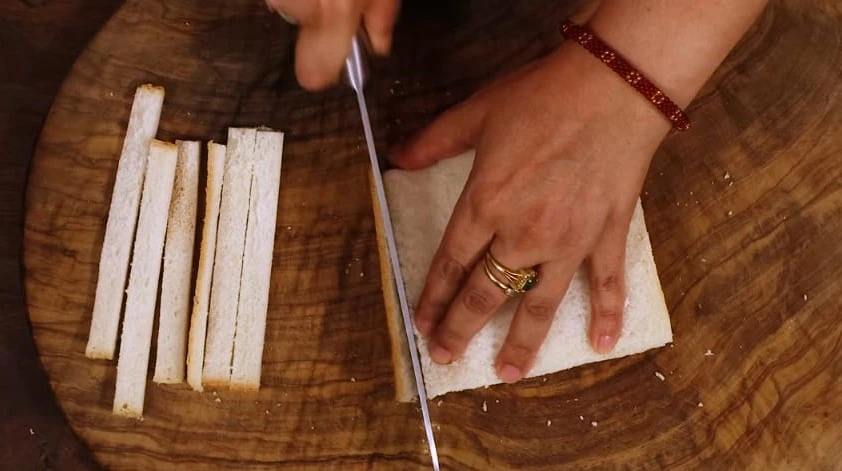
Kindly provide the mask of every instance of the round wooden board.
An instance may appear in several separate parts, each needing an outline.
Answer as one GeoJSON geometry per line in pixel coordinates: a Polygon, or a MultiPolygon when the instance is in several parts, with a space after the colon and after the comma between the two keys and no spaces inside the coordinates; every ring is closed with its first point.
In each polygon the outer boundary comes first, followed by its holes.
{"type": "MultiPolygon", "coordinates": [[[[25,278],[30,317],[42,361],[68,420],[104,465],[116,469],[427,469],[429,462],[418,407],[394,403],[390,351],[381,297],[365,149],[355,102],[348,88],[309,95],[296,85],[292,71],[293,31],[254,0],[215,2],[130,0],[99,34],[73,68],[55,102],[36,152],[26,195],[25,278]],[[116,363],[84,358],[99,256],[116,165],[135,87],[144,81],[164,85],[167,93],[159,137],[224,140],[227,127],[265,125],[287,131],[261,390],[257,393],[192,392],[185,386],[148,385],[143,422],[111,416],[116,363]]],[[[675,333],[675,345],[625,359],[589,365],[520,384],[452,394],[430,404],[444,469],[832,469],[842,463],[842,324],[838,319],[842,281],[842,163],[842,13],[833,1],[775,1],[690,108],[695,130],[668,138],[655,159],[644,190],[644,207],[675,333]]],[[[573,6],[542,0],[516,1],[422,2],[431,14],[408,2],[395,43],[396,57],[375,64],[369,96],[379,150],[417,128],[488,80],[550,50],[559,41],[555,25],[573,6]]]]}

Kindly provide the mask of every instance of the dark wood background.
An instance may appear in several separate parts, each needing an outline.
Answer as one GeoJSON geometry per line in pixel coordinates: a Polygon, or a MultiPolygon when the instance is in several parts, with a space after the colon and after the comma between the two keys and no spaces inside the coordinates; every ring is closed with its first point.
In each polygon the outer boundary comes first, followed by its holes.
{"type": "MultiPolygon", "coordinates": [[[[644,201],[654,249],[676,335],[675,348],[553,375],[547,384],[538,381],[451,396],[433,417],[441,426],[443,457],[466,468],[526,466],[549,470],[571,462],[590,469],[623,466],[735,469],[839,469],[842,426],[840,287],[842,272],[842,195],[839,153],[842,140],[842,13],[833,1],[778,0],[769,9],[690,108],[696,124],[693,134],[670,137],[657,155],[645,186],[644,201]],[[598,431],[579,425],[578,414],[599,415],[598,431]],[[478,413],[485,397],[503,402],[495,414],[478,413]],[[549,410],[554,413],[553,428],[542,425],[549,410]],[[652,375],[656,370],[667,375],[663,384],[652,375]]],[[[361,308],[379,309],[372,227],[353,107],[340,90],[313,97],[296,91],[288,66],[260,76],[261,44],[272,44],[272,57],[284,57],[284,43],[268,41],[261,21],[232,24],[206,46],[208,51],[248,51],[224,56],[221,75],[232,70],[252,78],[220,93],[230,98],[244,96],[233,114],[242,122],[269,118],[292,127],[288,176],[294,179],[281,206],[309,202],[309,210],[286,216],[302,232],[283,257],[299,257],[298,249],[322,250],[312,274],[337,271],[336,262],[357,261],[370,275],[345,290],[357,298],[341,298],[331,281],[303,281],[321,290],[300,300],[302,308],[323,306],[326,298],[343,323],[364,322],[354,338],[366,340],[375,367],[350,357],[343,365],[371,375],[357,383],[341,411],[325,410],[341,389],[313,386],[314,397],[296,397],[309,410],[306,419],[363,412],[374,422],[385,409],[399,419],[375,431],[359,429],[367,455],[344,456],[320,445],[331,438],[304,426],[297,438],[309,448],[299,465],[423,466],[422,448],[406,425],[411,414],[386,400],[389,371],[382,335],[372,334],[376,313],[354,318],[361,308]],[[337,219],[355,222],[349,261],[329,247],[344,236],[337,219]],[[307,234],[325,239],[324,244],[296,245],[307,234]],[[334,186],[314,183],[326,177],[334,186]],[[361,390],[377,393],[354,398],[361,390]],[[336,170],[349,176],[340,183],[336,170]]],[[[32,344],[19,279],[22,195],[33,146],[61,81],[88,39],[118,6],[118,2],[55,0],[9,1],[0,6],[1,74],[0,252],[2,264],[0,367],[8,379],[0,390],[0,463],[11,469],[83,469],[94,466],[87,450],[74,439],[54,401],[32,344]]],[[[451,9],[449,15],[404,28],[395,45],[412,52],[385,66],[373,99],[379,142],[384,144],[427,122],[436,112],[467,95],[482,82],[546,50],[556,38],[551,26],[559,9],[536,1],[505,7],[498,1],[451,9]],[[429,40],[439,33],[452,35],[459,47],[447,40],[429,40]],[[490,35],[482,42],[468,40],[479,33],[490,35]]],[[[89,55],[61,96],[61,117],[41,144],[36,186],[30,188],[29,254],[44,254],[29,263],[30,305],[37,304],[38,341],[63,405],[80,431],[90,439],[138,440],[125,449],[101,447],[98,454],[115,464],[162,463],[179,466],[184,455],[161,453],[138,437],[125,436],[106,413],[107,397],[91,398],[83,388],[99,385],[114,365],[92,364],[78,354],[79,339],[51,327],[54,313],[40,287],[63,276],[50,270],[50,253],[67,269],[67,254],[52,246],[48,215],[67,215],[53,197],[67,190],[57,183],[67,146],[88,145],[70,140],[74,105],[111,115],[106,126],[116,132],[113,116],[126,114],[95,100],[103,85],[92,82],[90,96],[79,77],[98,77],[98,57],[89,55]],[[73,344],[69,356],[57,348],[73,344]]],[[[197,108],[186,92],[195,81],[181,78],[173,57],[153,58],[139,66],[175,87],[163,133],[198,132],[217,139],[232,113],[224,99],[213,101],[218,122],[198,125],[184,114],[197,108]]],[[[137,35],[134,18],[159,21],[155,3],[129,2],[133,6],[111,30],[117,50],[100,44],[95,54],[137,53],[137,43],[120,44],[122,37],[137,35]]],[[[228,10],[212,4],[200,11],[190,1],[169,8],[160,32],[183,34],[188,21],[201,26],[228,10]]],[[[203,446],[199,439],[170,443],[166,437],[178,437],[159,407],[184,396],[172,391],[152,398],[150,419],[136,430],[168,434],[157,438],[168,447],[203,446]]],[[[115,102],[128,103],[127,87],[135,78],[122,67],[109,69],[120,84],[115,102]]],[[[257,450],[232,448],[219,451],[237,460],[218,463],[255,465],[257,450]]],[[[259,421],[243,412],[208,416],[220,421],[259,421]]],[[[266,463],[282,464],[272,450],[261,449],[266,463]]],[[[288,443],[290,436],[273,433],[267,443],[288,443]]],[[[329,345],[342,338],[341,326],[329,331],[329,345]]],[[[102,194],[94,194],[92,212],[102,212],[102,194]]],[[[109,149],[118,148],[111,134],[101,141],[109,149]]],[[[344,441],[355,432],[338,427],[344,441]]],[[[197,70],[212,58],[199,56],[197,70]]],[[[306,385],[313,375],[300,367],[306,385]]]]}
{"type": "Polygon", "coordinates": [[[89,451],[72,433],[53,396],[37,356],[26,314],[20,268],[22,244],[23,200],[27,173],[37,138],[53,99],[74,61],[90,39],[121,4],[120,0],[3,0],[0,4],[0,132],[0,263],[0,378],[0,467],[4,469],[33,470],[98,469],[89,451]]]}

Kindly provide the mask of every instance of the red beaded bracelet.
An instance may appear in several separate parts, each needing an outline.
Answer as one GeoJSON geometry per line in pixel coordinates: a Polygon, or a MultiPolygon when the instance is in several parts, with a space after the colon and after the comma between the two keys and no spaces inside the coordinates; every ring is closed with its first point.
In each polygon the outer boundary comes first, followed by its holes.
{"type": "Polygon", "coordinates": [[[684,111],[617,52],[603,42],[589,27],[577,25],[568,19],[561,23],[560,28],[562,35],[567,39],[573,39],[592,54],[598,58],[646,98],[669,119],[676,130],[683,131],[690,129],[690,121],[684,111]]]}

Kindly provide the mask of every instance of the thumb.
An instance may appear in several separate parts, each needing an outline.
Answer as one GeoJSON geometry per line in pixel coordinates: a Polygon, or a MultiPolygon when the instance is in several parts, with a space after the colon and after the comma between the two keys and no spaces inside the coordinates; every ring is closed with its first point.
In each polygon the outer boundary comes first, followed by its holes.
{"type": "Polygon", "coordinates": [[[469,99],[444,113],[431,123],[404,143],[398,145],[389,152],[389,160],[398,167],[409,170],[425,168],[445,158],[456,156],[473,148],[479,137],[488,107],[484,99],[469,99]]]}

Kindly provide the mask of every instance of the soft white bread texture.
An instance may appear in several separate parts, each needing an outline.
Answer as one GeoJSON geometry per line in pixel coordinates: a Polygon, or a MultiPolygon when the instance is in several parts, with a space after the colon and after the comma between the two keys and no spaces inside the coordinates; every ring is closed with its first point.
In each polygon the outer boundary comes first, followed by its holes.
{"type": "Polygon", "coordinates": [[[204,360],[205,345],[214,257],[216,249],[217,234],[226,150],[226,146],[211,142],[208,145],[207,180],[205,195],[205,204],[201,243],[189,333],[187,364],[187,381],[191,388],[197,391],[202,391],[202,371],[204,360]]]}
{"type": "Polygon", "coordinates": [[[165,93],[163,88],[146,84],[137,88],[134,98],[119,160],[101,252],[90,332],[85,354],[88,358],[113,359],[123,304],[125,286],[145,172],[150,143],[157,132],[165,93]]]}
{"type": "Polygon", "coordinates": [[[231,379],[231,389],[248,390],[259,390],[269,295],[280,181],[284,133],[259,130],[256,134],[253,171],[239,301],[237,316],[231,379]]]}
{"type": "MultiPolygon", "coordinates": [[[[671,326],[652,253],[642,209],[638,200],[627,241],[626,276],[628,290],[621,336],[612,352],[602,355],[592,350],[587,340],[590,309],[587,275],[584,266],[577,272],[559,309],[529,377],[547,374],[589,363],[631,355],[664,345],[672,341],[671,326]]],[[[437,249],[451,214],[472,167],[474,152],[469,152],[422,170],[413,172],[396,170],[387,172],[384,179],[410,306],[415,306],[421,293],[432,258],[437,249]]],[[[497,312],[491,321],[474,337],[463,357],[449,365],[438,365],[430,360],[425,339],[416,333],[427,393],[432,398],[446,393],[500,383],[494,368],[494,360],[504,340],[516,306],[516,300],[512,300],[497,312]]],[[[396,367],[396,382],[405,385],[414,385],[410,370],[396,367]]],[[[390,316],[401,316],[396,305],[386,306],[390,316]]],[[[393,338],[393,348],[398,348],[403,342],[393,338]]]]}
{"type": "Polygon", "coordinates": [[[174,187],[170,205],[166,236],[162,279],[155,367],[153,381],[160,383],[179,383],[185,380],[185,372],[188,323],[190,312],[191,285],[197,210],[199,171],[199,161],[201,152],[200,141],[176,141],[177,151],[177,160],[174,187]]]}
{"type": "Polygon", "coordinates": [[[230,128],[228,134],[227,153],[225,165],[217,240],[217,249],[215,255],[202,382],[206,386],[220,386],[230,384],[232,359],[238,306],[252,177],[253,156],[257,130],[248,128],[230,128]]]}
{"type": "Polygon", "coordinates": [[[147,173],[143,187],[137,233],[128,285],[126,307],[122,330],[120,349],[117,368],[116,386],[113,407],[114,414],[130,417],[142,417],[155,310],[168,215],[173,189],[178,150],[174,144],[153,140],[149,148],[147,173]]]}

